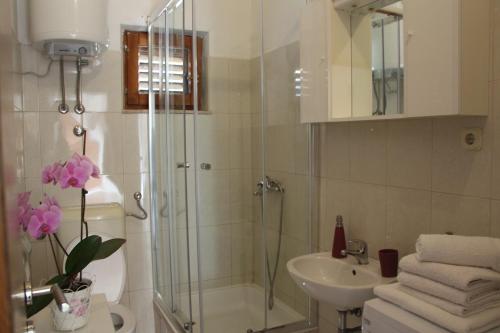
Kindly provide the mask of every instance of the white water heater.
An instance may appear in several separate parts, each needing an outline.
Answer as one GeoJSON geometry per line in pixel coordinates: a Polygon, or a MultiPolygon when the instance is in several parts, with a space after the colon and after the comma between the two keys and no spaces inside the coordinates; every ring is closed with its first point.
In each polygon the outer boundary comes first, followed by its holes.
{"type": "Polygon", "coordinates": [[[109,43],[107,19],[108,0],[29,0],[29,11],[30,37],[35,47],[45,50],[51,57],[67,56],[86,57],[92,58],[98,56],[107,49],[109,43]]]}

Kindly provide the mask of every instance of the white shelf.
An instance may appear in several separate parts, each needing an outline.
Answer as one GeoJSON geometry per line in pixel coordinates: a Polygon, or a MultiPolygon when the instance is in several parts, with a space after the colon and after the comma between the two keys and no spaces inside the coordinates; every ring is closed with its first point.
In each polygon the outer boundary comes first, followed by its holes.
{"type": "MultiPolygon", "coordinates": [[[[91,301],[92,303],[90,317],[87,325],[80,329],[73,331],[79,333],[114,333],[116,332],[113,325],[107,301],[104,294],[97,294],[92,296],[91,301]]],[[[59,333],[61,332],[54,329],[51,311],[48,306],[33,317],[34,324],[37,332],[50,333],[59,333]]]]}

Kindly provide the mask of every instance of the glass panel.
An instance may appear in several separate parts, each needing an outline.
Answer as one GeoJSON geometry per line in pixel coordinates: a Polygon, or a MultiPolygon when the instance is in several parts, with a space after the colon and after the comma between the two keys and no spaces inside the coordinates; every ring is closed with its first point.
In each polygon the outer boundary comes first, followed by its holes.
{"type": "MultiPolygon", "coordinates": [[[[203,38],[203,65],[206,69],[200,93],[207,97],[204,111],[195,115],[198,186],[198,216],[200,259],[199,281],[202,288],[199,293],[201,301],[199,320],[204,333],[242,333],[262,330],[265,326],[265,286],[256,282],[255,260],[261,261],[261,247],[255,244],[260,238],[256,238],[256,226],[261,224],[260,216],[254,214],[253,205],[261,199],[252,195],[255,190],[255,179],[261,179],[262,170],[260,154],[262,150],[255,145],[260,135],[261,120],[260,89],[260,58],[256,41],[252,39],[253,29],[259,29],[260,1],[224,1],[223,5],[214,1],[196,1],[196,35],[203,38]]],[[[194,29],[188,23],[186,30],[194,29]]]]}
{"type": "Polygon", "coordinates": [[[298,0],[271,0],[263,2],[263,45],[264,99],[262,115],[262,126],[263,136],[262,151],[264,155],[263,170],[260,175],[264,182],[262,233],[264,238],[260,245],[264,248],[262,256],[257,259],[257,265],[265,268],[265,275],[260,279],[265,279],[267,292],[265,303],[267,314],[266,328],[270,328],[302,322],[309,320],[311,311],[309,298],[294,282],[286,268],[286,263],[292,258],[309,253],[311,248],[310,233],[311,218],[310,201],[310,187],[311,183],[309,141],[311,137],[310,125],[300,123],[300,97],[296,90],[296,73],[300,73],[300,43],[299,32],[301,15],[305,10],[306,2],[298,0]]]}
{"type": "Polygon", "coordinates": [[[184,37],[184,8],[181,1],[168,7],[162,16],[154,21],[149,35],[151,55],[146,62],[152,61],[150,68],[154,83],[150,90],[155,94],[149,101],[157,101],[150,104],[151,144],[151,163],[153,168],[151,182],[153,196],[152,203],[155,250],[155,288],[157,296],[165,307],[167,312],[172,314],[181,326],[187,327],[185,331],[191,331],[192,313],[191,292],[192,270],[191,233],[187,231],[190,218],[188,199],[192,189],[187,187],[190,180],[188,172],[192,159],[188,151],[187,135],[192,139],[192,130],[188,133],[189,127],[185,109],[176,99],[180,94],[183,101],[183,79],[187,68],[186,57],[182,56],[184,37]],[[181,77],[180,90],[178,80],[181,77]]]}
{"type": "MultiPolygon", "coordinates": [[[[153,259],[154,271],[155,275],[154,279],[155,291],[157,295],[170,310],[174,309],[173,294],[173,263],[171,259],[172,251],[172,241],[169,230],[170,226],[169,204],[168,199],[170,181],[168,176],[169,174],[167,159],[167,149],[165,149],[167,141],[167,136],[166,123],[167,113],[165,109],[165,98],[164,89],[158,93],[158,103],[153,103],[150,107],[149,120],[151,125],[150,128],[151,186],[151,194],[152,209],[151,218],[153,226],[153,243],[156,248],[155,255],[153,259]]],[[[162,15],[153,22],[149,28],[149,38],[151,42],[151,56],[154,58],[164,57],[161,45],[165,45],[165,15],[162,15]]]]}
{"type": "MultiPolygon", "coordinates": [[[[189,186],[191,177],[190,166],[193,162],[192,155],[188,150],[190,146],[189,142],[192,138],[192,132],[185,106],[179,107],[178,96],[178,91],[172,92],[171,88],[178,88],[178,83],[172,83],[169,79],[167,83],[169,94],[168,100],[171,120],[171,131],[175,145],[172,149],[173,153],[171,164],[174,169],[175,185],[175,228],[176,242],[177,277],[176,294],[177,314],[183,321],[183,326],[192,322],[192,305],[191,292],[193,275],[192,246],[195,242],[188,227],[191,223],[190,219],[195,217],[189,212],[193,188],[189,186]]],[[[167,77],[171,77],[172,70],[177,73],[178,68],[172,68],[171,63],[182,61],[184,75],[188,67],[186,57],[179,59],[179,49],[184,50],[184,8],[183,1],[177,1],[167,12],[168,50],[167,77]]],[[[192,331],[192,327],[188,325],[188,331],[192,331]]]]}
{"type": "MultiPolygon", "coordinates": [[[[222,324],[226,333],[258,332],[278,327],[280,332],[291,332],[306,328],[312,318],[309,299],[296,287],[286,270],[286,260],[310,251],[310,188],[311,182],[309,149],[310,127],[299,123],[299,105],[294,75],[299,69],[298,23],[304,4],[301,0],[280,0],[237,2],[224,2],[224,10],[213,10],[211,1],[199,1],[194,9],[192,0],[179,0],[167,12],[166,45],[165,71],[157,70],[169,80],[158,78],[158,91],[166,93],[166,110],[162,124],[164,145],[157,149],[166,170],[161,176],[166,177],[165,188],[168,206],[167,231],[158,252],[169,244],[170,257],[158,259],[157,266],[169,264],[161,281],[167,285],[163,294],[172,296],[169,311],[182,323],[196,323],[185,327],[196,333],[218,333],[222,324]],[[203,54],[188,54],[185,59],[194,59],[191,64],[184,63],[184,77],[201,83],[200,90],[194,81],[192,94],[204,94],[203,111],[194,103],[194,112],[173,112],[175,93],[168,88],[172,85],[170,59],[179,57],[172,45],[171,40],[182,40],[183,34],[191,36],[203,49],[203,54]],[[192,76],[199,64],[204,66],[203,77],[192,76]],[[177,20],[176,11],[182,9],[185,21],[177,20]],[[192,24],[191,15],[193,8],[198,19],[192,24]],[[186,26],[176,26],[180,21],[186,26]]],[[[163,180],[153,178],[154,186],[163,186],[163,180]]],[[[162,190],[155,189],[157,200],[161,201],[162,190]]],[[[155,211],[161,212],[157,203],[155,211]]]]}
{"type": "Polygon", "coordinates": [[[304,329],[309,318],[309,299],[295,286],[286,269],[286,261],[292,257],[309,252],[309,126],[298,123],[299,99],[295,93],[295,71],[299,69],[299,47],[297,26],[304,2],[300,0],[267,1],[224,2],[224,10],[213,10],[209,1],[196,1],[196,27],[186,24],[186,32],[196,28],[196,35],[204,37],[203,63],[207,70],[207,77],[203,78],[202,90],[208,97],[207,112],[195,113],[194,119],[197,186],[197,225],[199,230],[200,268],[198,276],[200,289],[198,296],[201,300],[199,311],[194,310],[194,320],[201,323],[200,328],[195,327],[195,332],[218,333],[223,322],[225,333],[257,332],[285,325],[280,332],[292,332],[298,329],[286,325],[300,323],[304,329]],[[264,23],[264,41],[260,39],[261,22],[264,23]],[[265,99],[262,98],[262,83],[265,88],[265,99]],[[267,47],[261,52],[262,41],[267,47]]]}

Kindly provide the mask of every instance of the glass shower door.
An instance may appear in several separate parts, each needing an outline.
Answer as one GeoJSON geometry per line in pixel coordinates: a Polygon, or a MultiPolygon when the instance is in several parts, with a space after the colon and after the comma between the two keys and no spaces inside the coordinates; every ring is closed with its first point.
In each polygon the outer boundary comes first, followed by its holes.
{"type": "Polygon", "coordinates": [[[295,74],[299,65],[299,43],[295,31],[304,2],[300,0],[287,1],[286,7],[279,0],[239,1],[224,3],[223,9],[210,1],[178,0],[169,2],[150,26],[152,81],[159,87],[150,91],[150,124],[152,209],[156,303],[179,324],[180,330],[197,333],[292,332],[313,328],[316,312],[309,299],[294,283],[286,269],[286,262],[294,257],[311,251],[311,172],[310,127],[299,123],[298,113],[300,104],[295,92],[295,74]],[[229,19],[228,12],[240,12],[240,17],[229,19]],[[287,22],[279,25],[282,30],[276,30],[275,22],[287,22]],[[155,92],[161,99],[154,101],[155,92]],[[272,36],[276,31],[284,36],[272,36]],[[289,5],[291,9],[281,13],[289,5]]]}
{"type": "Polygon", "coordinates": [[[181,0],[175,3],[170,2],[151,21],[148,29],[149,35],[149,82],[152,82],[149,91],[149,104],[151,185],[153,254],[155,274],[154,278],[155,298],[165,312],[171,314],[175,321],[188,332],[192,331],[192,308],[191,293],[192,269],[193,241],[188,227],[190,222],[189,203],[190,190],[188,189],[190,160],[192,160],[188,150],[187,133],[189,126],[185,103],[185,86],[187,63],[184,45],[184,7],[181,0]]]}
{"type": "Polygon", "coordinates": [[[312,233],[313,217],[312,197],[314,180],[313,175],[314,152],[312,148],[313,135],[311,125],[300,122],[300,96],[297,89],[297,73],[301,73],[300,50],[305,47],[300,39],[301,17],[312,4],[308,1],[294,0],[262,0],[261,6],[262,37],[260,51],[262,96],[261,97],[259,138],[261,159],[259,169],[264,188],[261,209],[260,236],[262,240],[260,257],[257,259],[264,274],[260,277],[265,281],[266,297],[265,301],[266,319],[266,329],[275,332],[294,332],[305,331],[314,327],[317,312],[316,303],[305,294],[292,279],[287,269],[287,262],[296,257],[310,253],[314,248],[312,233]]]}
{"type": "Polygon", "coordinates": [[[294,283],[287,271],[286,264],[290,258],[310,252],[310,193],[311,175],[309,146],[311,135],[309,126],[300,124],[298,114],[300,104],[295,92],[295,73],[300,65],[298,35],[295,31],[305,2],[301,0],[260,0],[227,2],[215,4],[211,1],[192,1],[194,18],[185,26],[204,48],[197,50],[197,59],[201,58],[201,88],[198,93],[202,101],[194,110],[195,165],[197,195],[193,202],[196,206],[200,265],[197,277],[199,282],[199,310],[193,309],[202,333],[297,332],[314,327],[315,310],[307,296],[294,283]],[[240,13],[230,19],[228,13],[240,13]]]}

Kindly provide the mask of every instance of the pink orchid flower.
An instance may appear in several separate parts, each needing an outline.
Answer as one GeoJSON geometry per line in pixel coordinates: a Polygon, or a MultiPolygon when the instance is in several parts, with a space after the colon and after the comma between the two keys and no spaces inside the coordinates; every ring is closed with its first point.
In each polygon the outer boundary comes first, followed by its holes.
{"type": "Polygon", "coordinates": [[[58,229],[62,219],[62,213],[59,205],[55,198],[45,195],[43,200],[40,206],[34,209],[27,228],[28,233],[35,239],[40,239],[48,235],[55,233],[58,229]]]}
{"type": "Polygon", "coordinates": [[[60,183],[61,188],[64,189],[70,187],[79,188],[83,188],[86,182],[89,178],[89,172],[86,168],[81,166],[77,163],[72,161],[68,161],[65,167],[61,172],[60,183]]]}
{"type": "Polygon", "coordinates": [[[90,176],[94,178],[99,178],[100,172],[100,170],[87,156],[83,155],[79,155],[78,153],[74,153],[74,154],[71,159],[72,160],[77,161],[81,164],[91,167],[91,171],[90,176]]]}
{"type": "Polygon", "coordinates": [[[17,199],[17,217],[18,223],[21,227],[22,225],[23,230],[26,230],[32,214],[32,207],[29,201],[31,193],[32,192],[22,192],[24,193],[19,193],[17,199]]]}
{"type": "Polygon", "coordinates": [[[42,183],[45,184],[53,183],[54,185],[58,183],[63,166],[60,162],[55,162],[54,164],[46,166],[43,170],[42,173],[42,183]]]}
{"type": "Polygon", "coordinates": [[[60,174],[59,180],[61,188],[64,189],[70,187],[79,188],[83,188],[90,177],[99,178],[100,169],[88,158],[75,153],[66,163],[60,174]]]}

